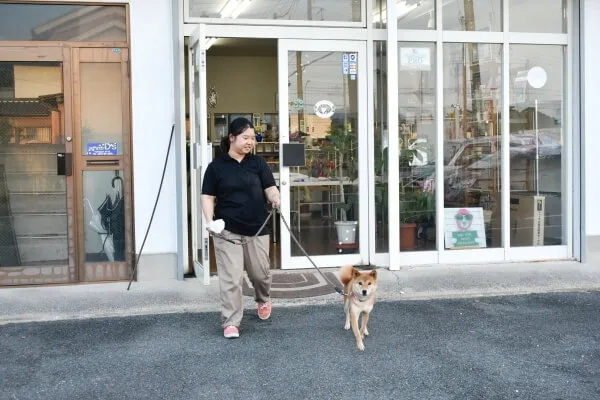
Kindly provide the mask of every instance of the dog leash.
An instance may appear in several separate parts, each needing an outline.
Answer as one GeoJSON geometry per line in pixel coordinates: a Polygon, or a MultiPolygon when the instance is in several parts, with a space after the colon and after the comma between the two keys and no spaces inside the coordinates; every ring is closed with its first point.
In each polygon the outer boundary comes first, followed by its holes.
{"type": "MultiPolygon", "coordinates": [[[[219,238],[228,242],[232,244],[239,245],[245,245],[250,241],[244,237],[239,239],[234,239],[228,238],[221,234],[222,233],[217,233],[209,230],[209,235],[219,238]]],[[[257,231],[250,239],[251,240],[255,239],[263,229],[266,225],[276,210],[273,207],[267,216],[267,217],[261,226],[257,231]]]]}
{"type": "Polygon", "coordinates": [[[344,295],[342,288],[336,285],[332,284],[326,276],[322,272],[309,255],[300,243],[299,241],[293,233],[286,220],[281,212],[279,212],[280,217],[291,237],[298,246],[303,253],[311,263],[313,266],[329,285],[333,287],[338,294],[344,295]]]}
{"type": "MultiPolygon", "coordinates": [[[[258,230],[255,235],[249,239],[254,240],[266,225],[275,212],[278,211],[281,219],[289,233],[291,237],[316,270],[331,287],[333,287],[336,292],[341,295],[344,295],[342,288],[330,282],[330,281],[322,272],[312,259],[296,237],[293,233],[286,220],[279,210],[273,207],[267,216],[267,217],[261,226],[258,230]]],[[[209,231],[209,235],[219,238],[233,244],[238,245],[245,245],[250,241],[245,238],[237,239],[233,239],[227,238],[223,235],[215,232],[209,231]]]]}

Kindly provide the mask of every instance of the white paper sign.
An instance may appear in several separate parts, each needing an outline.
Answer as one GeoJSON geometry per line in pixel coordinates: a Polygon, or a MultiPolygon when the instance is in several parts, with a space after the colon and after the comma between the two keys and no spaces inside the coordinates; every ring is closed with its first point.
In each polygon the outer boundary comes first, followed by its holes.
{"type": "Polygon", "coordinates": [[[402,47],[404,48],[400,48],[400,65],[398,69],[408,71],[431,71],[431,56],[429,48],[406,48],[402,47]]]}
{"type": "Polygon", "coordinates": [[[445,208],[444,222],[445,232],[445,248],[450,249],[473,248],[486,248],[486,239],[483,210],[482,206],[474,208],[445,208]]]}

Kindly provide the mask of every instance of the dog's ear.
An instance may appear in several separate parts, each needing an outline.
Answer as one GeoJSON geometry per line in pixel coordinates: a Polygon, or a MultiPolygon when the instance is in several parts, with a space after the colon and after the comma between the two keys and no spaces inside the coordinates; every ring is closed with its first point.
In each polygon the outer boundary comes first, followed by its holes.
{"type": "Polygon", "coordinates": [[[355,278],[360,276],[361,274],[359,270],[353,267],[352,272],[352,278],[355,278]]]}
{"type": "Polygon", "coordinates": [[[377,272],[374,268],[372,271],[371,269],[370,275],[375,279],[377,279],[377,272]]]}

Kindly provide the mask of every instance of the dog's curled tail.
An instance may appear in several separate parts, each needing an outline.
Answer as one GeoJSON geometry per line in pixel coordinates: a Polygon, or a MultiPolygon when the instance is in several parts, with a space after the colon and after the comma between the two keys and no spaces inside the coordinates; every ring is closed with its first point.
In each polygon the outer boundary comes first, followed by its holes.
{"type": "Polygon", "coordinates": [[[346,266],[342,266],[339,272],[340,276],[340,281],[341,281],[343,285],[345,285],[352,280],[354,271],[354,267],[351,265],[344,265],[346,266]]]}

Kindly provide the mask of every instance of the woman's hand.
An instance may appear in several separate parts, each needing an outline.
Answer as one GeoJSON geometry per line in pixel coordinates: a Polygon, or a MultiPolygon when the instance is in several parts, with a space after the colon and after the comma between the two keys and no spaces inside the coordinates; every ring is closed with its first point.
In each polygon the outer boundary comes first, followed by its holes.
{"type": "Polygon", "coordinates": [[[273,208],[278,209],[280,208],[280,195],[279,191],[276,186],[272,186],[266,189],[265,190],[265,194],[267,199],[271,204],[273,208]]]}
{"type": "Polygon", "coordinates": [[[278,197],[275,199],[271,200],[271,203],[272,207],[278,210],[280,209],[280,198],[278,197]]]}

